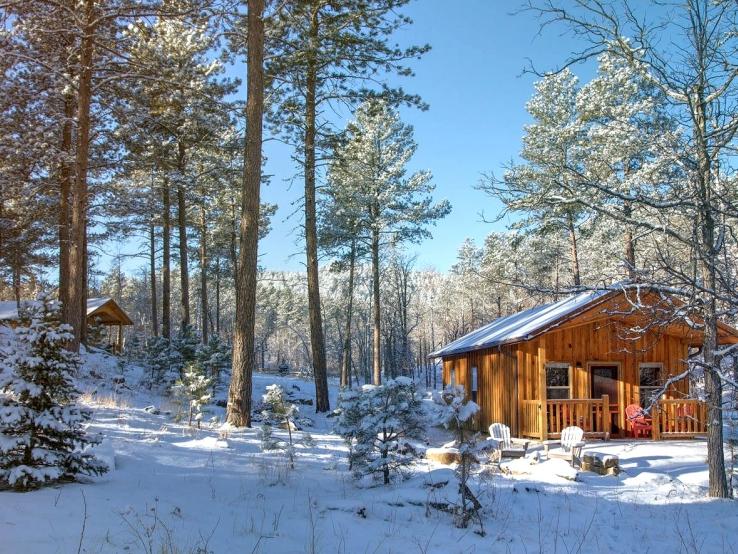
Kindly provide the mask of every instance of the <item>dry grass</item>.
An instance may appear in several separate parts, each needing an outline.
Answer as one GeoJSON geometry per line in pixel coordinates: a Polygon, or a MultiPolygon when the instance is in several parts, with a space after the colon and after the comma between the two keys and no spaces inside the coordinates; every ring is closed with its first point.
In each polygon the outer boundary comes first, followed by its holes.
{"type": "Polygon", "coordinates": [[[79,397],[79,402],[86,405],[101,408],[113,408],[124,409],[130,407],[127,399],[113,393],[109,393],[99,394],[94,391],[84,391],[79,397]]]}

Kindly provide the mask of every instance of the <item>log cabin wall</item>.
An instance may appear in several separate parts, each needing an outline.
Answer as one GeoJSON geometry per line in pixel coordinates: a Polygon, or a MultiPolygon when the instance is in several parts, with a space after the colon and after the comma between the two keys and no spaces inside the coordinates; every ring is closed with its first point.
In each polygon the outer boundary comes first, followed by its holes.
{"type": "MultiPolygon", "coordinates": [[[[663,364],[661,379],[681,373],[684,369],[688,351],[688,340],[680,336],[664,335],[650,331],[636,339],[629,337],[618,322],[610,319],[581,323],[574,322],[543,334],[529,341],[446,357],[443,361],[443,382],[448,385],[454,370],[456,384],[464,386],[471,398],[472,367],[477,367],[477,403],[482,407],[478,423],[481,430],[486,430],[492,422],[506,423],[514,435],[543,436],[546,395],[546,380],[545,365],[549,362],[567,363],[570,367],[571,398],[591,398],[590,362],[615,362],[621,367],[617,404],[617,425],[625,430],[625,406],[639,402],[639,366],[645,362],[663,364]]],[[[689,384],[686,379],[671,387],[667,397],[681,398],[688,393],[689,384]]]]}
{"type": "Polygon", "coordinates": [[[455,375],[455,384],[464,386],[468,397],[472,398],[472,368],[477,367],[477,389],[476,402],[480,405],[481,413],[477,422],[479,429],[486,431],[491,423],[502,422],[510,426],[512,434],[518,433],[517,384],[517,370],[518,364],[517,345],[509,345],[496,348],[467,353],[445,358],[443,362],[443,385],[451,384],[451,370],[455,375]]]}
{"type": "MultiPolygon", "coordinates": [[[[544,345],[547,362],[561,362],[570,364],[571,398],[591,398],[591,375],[589,364],[593,362],[613,362],[619,364],[618,405],[617,425],[621,429],[625,429],[625,406],[639,402],[640,365],[645,362],[662,364],[661,379],[677,375],[685,370],[688,353],[688,341],[682,337],[662,334],[650,331],[638,337],[629,336],[624,327],[615,320],[610,319],[566,326],[544,334],[539,339],[544,345]]],[[[685,379],[672,385],[667,393],[668,398],[680,398],[689,393],[689,381],[685,379]]]]}

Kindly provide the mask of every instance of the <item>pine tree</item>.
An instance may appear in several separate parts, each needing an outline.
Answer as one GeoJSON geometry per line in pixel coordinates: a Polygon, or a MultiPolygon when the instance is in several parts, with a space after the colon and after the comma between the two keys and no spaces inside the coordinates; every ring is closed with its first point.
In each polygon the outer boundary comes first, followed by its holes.
{"type": "Polygon", "coordinates": [[[227,344],[223,343],[218,335],[213,335],[209,341],[198,349],[196,357],[198,363],[202,365],[207,374],[213,379],[215,383],[218,383],[221,371],[229,365],[232,354],[227,344]]]}
{"type": "MultiPolygon", "coordinates": [[[[295,422],[300,408],[289,402],[283,388],[277,384],[273,384],[266,387],[266,392],[262,398],[263,407],[262,414],[263,422],[261,428],[261,439],[262,451],[278,450],[283,452],[288,459],[290,468],[294,470],[295,448],[295,439],[292,431],[297,429],[295,422]],[[272,429],[274,425],[285,427],[288,433],[288,442],[280,441],[274,437],[272,429]]],[[[306,446],[311,446],[313,442],[311,435],[303,431],[300,443],[306,446]]]]}
{"type": "Polygon", "coordinates": [[[175,395],[186,400],[188,407],[188,425],[192,425],[194,419],[199,429],[203,415],[202,408],[212,399],[212,380],[206,374],[205,370],[201,364],[192,361],[186,364],[182,372],[182,376],[173,387],[173,391],[175,395]]]}
{"type": "Polygon", "coordinates": [[[50,484],[74,479],[80,474],[103,474],[108,467],[85,448],[100,442],[100,438],[88,434],[83,427],[91,419],[91,412],[75,404],[78,393],[71,381],[81,363],[77,354],[64,348],[73,336],[68,325],[59,323],[58,309],[48,296],[41,296],[37,305],[30,308],[27,323],[15,329],[16,340],[0,363],[0,482],[18,490],[27,490],[50,484]]]}
{"type": "Polygon", "coordinates": [[[382,96],[394,104],[403,103],[421,105],[419,98],[405,93],[401,88],[391,88],[385,82],[375,90],[370,89],[380,76],[395,73],[402,76],[412,75],[404,64],[406,60],[419,57],[428,50],[429,46],[402,48],[390,44],[390,38],[399,27],[410,24],[412,20],[398,12],[409,0],[345,0],[341,3],[330,0],[309,0],[286,3],[274,19],[273,41],[277,48],[267,66],[267,73],[275,85],[275,120],[277,128],[296,149],[304,180],[304,221],[310,327],[311,359],[316,389],[316,412],[329,411],[326,358],[319,280],[317,219],[317,185],[319,174],[319,154],[335,142],[336,133],[325,115],[331,107],[355,105],[368,97],[382,96]]]}
{"type": "MultiPolygon", "coordinates": [[[[462,386],[449,385],[440,393],[434,393],[434,401],[441,409],[439,415],[439,422],[455,433],[461,460],[456,469],[456,473],[459,481],[459,489],[461,500],[454,518],[456,526],[462,528],[467,527],[473,515],[477,514],[477,501],[468,486],[471,467],[476,461],[476,443],[478,434],[466,428],[473,418],[481,409],[476,403],[466,398],[466,392],[462,386]]],[[[481,526],[481,517],[479,521],[481,526]]]]}
{"type": "Polygon", "coordinates": [[[405,447],[406,439],[421,438],[424,433],[423,413],[420,400],[417,394],[415,385],[411,379],[404,377],[389,380],[383,385],[368,385],[353,393],[348,392],[342,395],[342,403],[339,407],[341,414],[336,430],[346,441],[354,444],[350,449],[350,465],[356,477],[378,474],[382,476],[384,484],[389,484],[391,473],[399,472],[413,461],[413,455],[405,447]]]}
{"type": "Polygon", "coordinates": [[[329,176],[330,192],[335,213],[342,219],[352,221],[357,232],[356,240],[362,242],[371,255],[373,303],[373,384],[381,384],[381,327],[380,258],[383,249],[390,243],[396,246],[406,242],[417,242],[431,235],[427,228],[451,212],[448,200],[433,204],[431,194],[435,187],[431,183],[431,173],[422,170],[407,177],[407,165],[417,149],[412,127],[402,122],[398,113],[381,100],[371,100],[362,104],[356,111],[355,120],[348,126],[346,142],[336,151],[336,158],[330,168],[329,176]]]}
{"type": "Polygon", "coordinates": [[[535,93],[526,106],[534,121],[525,127],[525,134],[521,153],[522,163],[512,165],[505,173],[501,181],[490,175],[484,179],[479,188],[502,201],[506,209],[500,217],[509,211],[523,216],[513,227],[549,238],[563,234],[569,240],[570,286],[578,287],[582,284],[580,263],[579,228],[586,214],[583,204],[560,202],[561,190],[565,184],[576,188],[576,173],[573,168],[581,167],[580,139],[582,134],[582,124],[576,109],[576,100],[579,87],[578,78],[567,69],[559,73],[548,75],[535,85],[535,93]]]}

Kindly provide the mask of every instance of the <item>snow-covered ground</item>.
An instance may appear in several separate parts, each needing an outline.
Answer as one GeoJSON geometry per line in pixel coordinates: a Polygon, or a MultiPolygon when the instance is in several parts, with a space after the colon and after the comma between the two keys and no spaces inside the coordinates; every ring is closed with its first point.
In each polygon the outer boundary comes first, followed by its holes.
{"type": "MultiPolygon", "coordinates": [[[[458,499],[452,469],[424,461],[416,462],[408,479],[387,486],[355,481],[347,470],[344,442],[330,431],[334,420],[314,414],[311,406],[301,406],[301,414],[313,420],[314,447],[299,447],[295,469],[290,471],[280,454],[262,454],[257,429],[227,432],[208,422],[207,429],[193,430],[173,421],[169,400],[135,389],[138,372],[100,354],[87,355],[84,401],[95,409],[93,428],[106,436],[100,455],[115,461],[115,470],[95,480],[25,493],[0,492],[0,552],[244,552],[248,553],[501,552],[729,552],[735,551],[738,528],[738,510],[734,502],[705,500],[707,477],[704,441],[591,443],[586,449],[619,455],[623,473],[617,477],[581,472],[575,482],[560,476],[568,474],[565,461],[515,462],[513,475],[503,475],[489,467],[477,468],[472,486],[483,505],[484,537],[477,533],[478,525],[466,530],[455,529],[450,515],[432,506],[458,499]],[[115,376],[123,377],[131,387],[111,385],[115,376]]],[[[255,377],[255,399],[270,383],[278,382],[297,397],[312,397],[312,383],[297,379],[257,373],[255,377]]],[[[432,429],[432,447],[449,439],[443,430],[432,429]]],[[[331,386],[331,402],[336,405],[336,386],[331,386]]],[[[209,415],[222,416],[222,407],[209,415]]]]}

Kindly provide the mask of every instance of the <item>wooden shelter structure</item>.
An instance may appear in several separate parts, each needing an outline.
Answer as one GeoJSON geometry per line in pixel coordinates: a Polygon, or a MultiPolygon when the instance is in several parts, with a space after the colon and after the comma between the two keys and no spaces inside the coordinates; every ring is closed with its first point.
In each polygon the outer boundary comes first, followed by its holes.
{"type": "MultiPolygon", "coordinates": [[[[133,321],[113,298],[106,297],[101,298],[88,298],[87,303],[86,321],[88,326],[97,325],[103,325],[108,327],[108,343],[114,352],[120,352],[124,346],[123,326],[133,325],[133,321]]],[[[19,322],[18,304],[14,301],[0,301],[0,323],[14,327],[19,322]]],[[[37,301],[21,300],[21,308],[35,304],[37,301]]]]}
{"type": "MultiPolygon", "coordinates": [[[[690,383],[686,373],[689,355],[697,352],[703,341],[699,325],[688,320],[681,304],[675,297],[644,288],[632,290],[620,284],[606,289],[583,292],[558,301],[501,318],[454,341],[429,356],[442,359],[443,383],[464,386],[469,397],[481,406],[476,424],[483,430],[493,423],[503,423],[509,426],[513,435],[543,440],[560,437],[562,429],[572,425],[580,426],[591,437],[623,436],[629,428],[624,408],[633,403],[649,406],[653,420],[653,438],[687,438],[706,434],[706,405],[690,396],[690,383]]],[[[738,343],[738,331],[727,324],[719,323],[719,344],[738,343]]]]}

